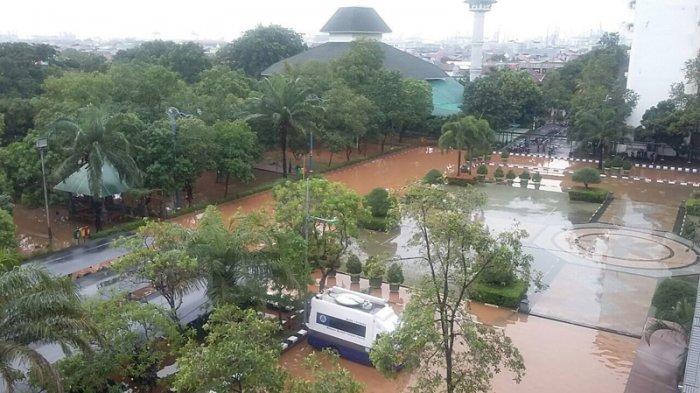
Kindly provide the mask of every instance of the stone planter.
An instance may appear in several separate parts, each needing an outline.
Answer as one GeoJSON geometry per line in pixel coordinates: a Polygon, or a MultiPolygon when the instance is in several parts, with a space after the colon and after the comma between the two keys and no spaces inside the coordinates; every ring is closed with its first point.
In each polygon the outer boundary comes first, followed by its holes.
{"type": "Polygon", "coordinates": [[[529,181],[530,180],[520,180],[520,186],[524,188],[527,188],[529,181]]]}
{"type": "Polygon", "coordinates": [[[377,277],[379,278],[369,278],[369,284],[370,288],[375,289],[381,289],[382,283],[382,277],[377,277]]]}
{"type": "Polygon", "coordinates": [[[358,284],[360,281],[360,274],[352,274],[350,275],[351,279],[351,283],[356,284],[358,284]]]}
{"type": "Polygon", "coordinates": [[[494,178],[497,183],[502,183],[504,179],[503,177],[498,177],[494,178]]]}
{"type": "Polygon", "coordinates": [[[613,174],[620,174],[622,170],[622,167],[612,167],[612,169],[611,169],[613,174]]]}
{"type": "Polygon", "coordinates": [[[389,285],[391,294],[392,293],[398,293],[400,288],[400,285],[402,284],[394,283],[390,283],[389,285]]]}
{"type": "Polygon", "coordinates": [[[533,184],[536,190],[539,190],[541,185],[541,182],[539,182],[533,181],[533,184]]]}
{"type": "Polygon", "coordinates": [[[507,184],[509,185],[513,185],[514,181],[514,179],[507,179],[507,184]]]}
{"type": "Polygon", "coordinates": [[[485,180],[485,175],[477,175],[477,181],[482,182],[485,180]]]}

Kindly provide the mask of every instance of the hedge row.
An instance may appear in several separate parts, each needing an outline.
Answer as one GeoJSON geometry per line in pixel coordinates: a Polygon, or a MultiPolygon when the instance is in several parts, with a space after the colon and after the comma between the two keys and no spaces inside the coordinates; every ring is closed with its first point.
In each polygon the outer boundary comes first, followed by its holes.
{"type": "Polygon", "coordinates": [[[472,300],[480,302],[487,303],[510,308],[517,308],[520,302],[524,297],[528,289],[528,283],[521,281],[517,281],[509,286],[505,286],[493,285],[479,282],[475,283],[470,294],[472,300]]]}
{"type": "Polygon", "coordinates": [[[388,225],[389,225],[389,220],[385,217],[376,217],[369,215],[369,217],[364,218],[359,221],[358,224],[361,228],[377,231],[387,231],[391,229],[388,225]]]}
{"type": "Polygon", "coordinates": [[[686,213],[693,216],[700,216],[700,199],[693,198],[689,198],[685,203],[686,213]]]}
{"type": "Polygon", "coordinates": [[[591,188],[587,189],[573,189],[568,191],[570,201],[580,201],[596,203],[603,203],[606,199],[608,195],[608,191],[603,189],[597,188],[591,188]]]}
{"type": "Polygon", "coordinates": [[[474,185],[477,183],[477,179],[473,178],[468,178],[450,177],[446,177],[446,181],[448,185],[458,186],[463,187],[465,187],[469,185],[474,185]]]}

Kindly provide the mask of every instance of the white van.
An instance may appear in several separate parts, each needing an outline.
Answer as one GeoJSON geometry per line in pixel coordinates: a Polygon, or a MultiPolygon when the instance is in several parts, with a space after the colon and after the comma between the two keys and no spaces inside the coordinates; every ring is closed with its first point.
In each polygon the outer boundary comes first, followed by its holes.
{"type": "Polygon", "coordinates": [[[307,323],[309,344],[316,348],[331,348],[338,351],[340,355],[353,361],[365,364],[370,364],[369,353],[378,335],[394,331],[398,324],[399,318],[386,300],[376,297],[338,287],[332,287],[313,297],[310,302],[309,315],[307,323]]]}

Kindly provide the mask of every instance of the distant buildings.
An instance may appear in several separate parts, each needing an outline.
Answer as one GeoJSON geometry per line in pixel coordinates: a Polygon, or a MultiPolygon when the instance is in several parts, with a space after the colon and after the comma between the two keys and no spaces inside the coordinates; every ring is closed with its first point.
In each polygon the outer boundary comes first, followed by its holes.
{"type": "Polygon", "coordinates": [[[669,98],[670,90],[672,84],[684,81],[684,66],[686,61],[697,56],[700,49],[700,0],[636,0],[635,11],[627,86],[639,95],[639,101],[627,123],[632,126],[638,126],[646,110],[669,98]]]}

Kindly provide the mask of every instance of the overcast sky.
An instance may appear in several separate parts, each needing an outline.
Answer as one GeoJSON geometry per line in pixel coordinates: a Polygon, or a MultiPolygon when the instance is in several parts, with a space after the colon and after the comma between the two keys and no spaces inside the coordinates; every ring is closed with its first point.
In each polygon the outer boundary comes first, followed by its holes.
{"type": "MultiPolygon", "coordinates": [[[[393,37],[419,37],[430,40],[471,34],[471,19],[467,5],[460,0],[196,0],[1,0],[0,5],[0,33],[13,33],[23,37],[69,33],[81,38],[121,38],[125,37],[175,39],[233,39],[242,32],[259,24],[280,24],[306,34],[315,34],[338,7],[356,5],[374,7],[393,30],[393,37]]],[[[557,30],[564,36],[584,33],[601,28],[610,31],[616,31],[631,15],[627,5],[630,0],[500,0],[486,17],[486,34],[491,35],[498,31],[502,39],[523,39],[543,36],[557,30]]]]}

